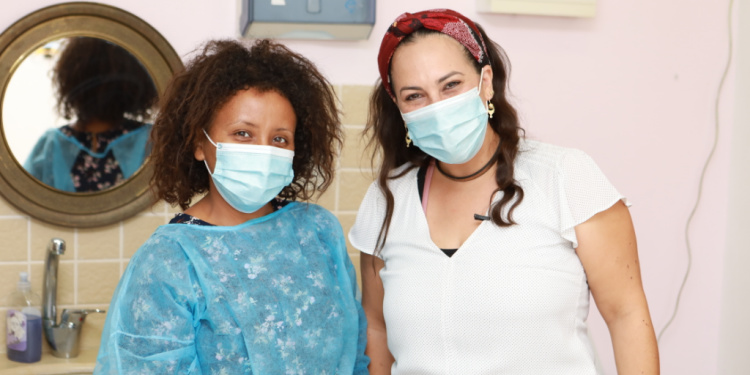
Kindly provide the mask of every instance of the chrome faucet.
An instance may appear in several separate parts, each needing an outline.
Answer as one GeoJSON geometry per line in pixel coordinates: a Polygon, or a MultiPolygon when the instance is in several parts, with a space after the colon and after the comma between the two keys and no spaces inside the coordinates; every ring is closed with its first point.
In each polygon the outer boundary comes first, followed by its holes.
{"type": "Polygon", "coordinates": [[[87,315],[91,313],[104,313],[106,310],[94,309],[77,309],[73,310],[63,309],[59,325],[57,321],[56,302],[58,270],[59,266],[59,256],[64,254],[66,245],[63,239],[53,238],[48,246],[45,263],[45,271],[44,275],[42,317],[45,336],[52,349],[52,354],[57,357],[66,358],[73,358],[79,354],[80,332],[87,315]]]}

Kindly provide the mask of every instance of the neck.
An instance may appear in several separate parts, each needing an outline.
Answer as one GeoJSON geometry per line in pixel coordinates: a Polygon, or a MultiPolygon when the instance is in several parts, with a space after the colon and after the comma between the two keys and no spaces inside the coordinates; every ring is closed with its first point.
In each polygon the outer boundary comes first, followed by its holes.
{"type": "Polygon", "coordinates": [[[94,119],[95,120],[84,121],[86,122],[77,121],[74,125],[75,129],[81,132],[94,133],[94,134],[106,131],[114,128],[114,124],[107,122],[94,119]]]}
{"type": "Polygon", "coordinates": [[[237,210],[227,203],[214,187],[213,182],[209,189],[209,193],[198,202],[184,211],[187,214],[212,224],[219,226],[233,226],[241,224],[250,220],[264,216],[273,212],[273,208],[270,202],[266,204],[255,212],[249,213],[244,213],[237,210]]]}
{"type": "Polygon", "coordinates": [[[482,146],[475,156],[464,164],[448,164],[437,162],[440,172],[447,177],[466,181],[472,179],[477,178],[485,173],[493,163],[493,158],[500,142],[500,138],[492,129],[488,129],[482,146]],[[467,177],[476,174],[475,178],[467,177]],[[462,179],[459,177],[466,177],[462,179]]]}

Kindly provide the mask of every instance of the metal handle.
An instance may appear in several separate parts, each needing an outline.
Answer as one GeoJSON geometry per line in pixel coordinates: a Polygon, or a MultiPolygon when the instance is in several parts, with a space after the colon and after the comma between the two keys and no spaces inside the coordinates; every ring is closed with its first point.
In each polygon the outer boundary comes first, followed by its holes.
{"type": "Polygon", "coordinates": [[[72,310],[64,309],[61,316],[60,326],[66,325],[72,327],[77,324],[81,324],[84,322],[87,315],[93,313],[106,313],[106,310],[100,309],[78,309],[72,310]]]}

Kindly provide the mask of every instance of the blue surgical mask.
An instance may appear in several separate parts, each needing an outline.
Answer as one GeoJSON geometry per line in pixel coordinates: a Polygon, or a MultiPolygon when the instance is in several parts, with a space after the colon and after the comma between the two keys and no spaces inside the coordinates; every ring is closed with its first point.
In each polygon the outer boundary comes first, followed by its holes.
{"type": "Polygon", "coordinates": [[[213,174],[204,159],[206,166],[218,191],[225,201],[238,211],[245,213],[255,212],[273,199],[287,186],[292,182],[294,176],[293,165],[294,151],[287,150],[272,146],[228,143],[214,143],[204,130],[207,138],[216,148],[216,161],[213,174]]]}
{"type": "Polygon", "coordinates": [[[482,80],[481,74],[479,86],[461,94],[401,115],[405,122],[411,139],[416,146],[429,155],[442,162],[450,164],[462,164],[472,159],[478,152],[483,144],[487,128],[488,114],[483,101],[479,94],[482,80]]]}

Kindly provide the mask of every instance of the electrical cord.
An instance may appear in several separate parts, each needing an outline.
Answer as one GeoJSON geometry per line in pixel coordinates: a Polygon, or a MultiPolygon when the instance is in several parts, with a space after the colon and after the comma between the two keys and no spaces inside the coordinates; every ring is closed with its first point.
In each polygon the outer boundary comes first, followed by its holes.
{"type": "Polygon", "coordinates": [[[712,147],[702,169],[699,181],[697,198],[685,225],[685,240],[687,251],[687,266],[677,297],[672,315],[665,325],[660,331],[657,337],[657,343],[659,343],[664,333],[674,320],[678,311],[680,302],[692,265],[692,250],[689,235],[689,229],[698,207],[701,200],[706,171],[717,149],[720,126],[719,119],[719,108],[721,95],[733,58],[733,37],[732,14],[734,0],[729,0],[728,7],[728,44],[729,50],[726,64],[719,84],[715,101],[714,114],[714,135],[712,147]]]}

